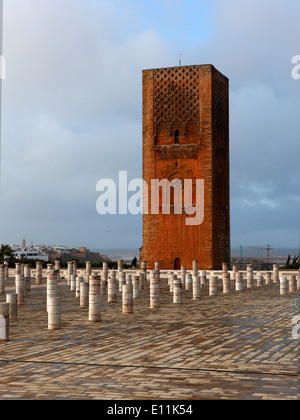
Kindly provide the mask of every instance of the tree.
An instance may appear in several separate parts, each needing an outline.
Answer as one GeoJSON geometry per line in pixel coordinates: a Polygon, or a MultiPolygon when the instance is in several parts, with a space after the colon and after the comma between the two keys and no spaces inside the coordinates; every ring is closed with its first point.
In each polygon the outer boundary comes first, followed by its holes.
{"type": "Polygon", "coordinates": [[[15,260],[14,252],[13,251],[9,245],[2,244],[0,248],[0,263],[2,264],[6,261],[10,262],[14,262],[15,260]]]}
{"type": "Polygon", "coordinates": [[[138,267],[137,266],[137,257],[134,257],[131,263],[131,267],[134,268],[138,267]]]}

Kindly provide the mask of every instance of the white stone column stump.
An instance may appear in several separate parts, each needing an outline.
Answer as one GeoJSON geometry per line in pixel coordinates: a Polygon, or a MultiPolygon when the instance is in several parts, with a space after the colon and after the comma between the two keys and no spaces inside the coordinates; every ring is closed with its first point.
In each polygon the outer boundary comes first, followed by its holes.
{"type": "Polygon", "coordinates": [[[12,321],[13,320],[17,319],[18,307],[17,294],[15,293],[7,293],[6,296],[6,303],[9,304],[9,317],[12,321]]]}
{"type": "MultiPolygon", "coordinates": [[[[52,331],[60,330],[61,328],[61,298],[57,296],[54,297],[52,296],[48,298],[48,329],[52,331]]],[[[56,279],[57,277],[57,272],[56,274],[56,279]]]]}
{"type": "Polygon", "coordinates": [[[155,276],[150,279],[150,309],[156,309],[160,307],[160,282],[156,276],[155,276]]]}
{"type": "Polygon", "coordinates": [[[110,271],[108,278],[108,283],[107,287],[108,293],[108,303],[117,303],[117,275],[116,271],[112,271],[114,270],[110,271]]]}
{"type": "Polygon", "coordinates": [[[24,275],[26,287],[26,290],[29,291],[31,290],[31,268],[30,264],[26,264],[24,267],[24,275]]]}
{"type": "Polygon", "coordinates": [[[236,281],[235,285],[236,287],[236,291],[242,291],[244,290],[243,279],[243,273],[239,271],[237,271],[235,275],[236,275],[236,281]]]}
{"type": "Polygon", "coordinates": [[[100,284],[100,277],[98,276],[90,276],[89,283],[89,318],[88,318],[90,322],[97,322],[101,321],[101,305],[100,284]]]}
{"type": "Polygon", "coordinates": [[[139,274],[139,286],[140,290],[143,290],[145,286],[145,282],[144,275],[143,271],[140,271],[139,274]]]}
{"type": "Polygon", "coordinates": [[[179,278],[176,276],[174,276],[173,279],[173,303],[176,304],[181,304],[182,302],[182,287],[180,278],[179,278]]]}
{"type": "Polygon", "coordinates": [[[71,278],[73,274],[73,262],[69,261],[67,264],[68,268],[67,275],[67,285],[70,286],[71,282],[71,278]]]}
{"type": "Polygon", "coordinates": [[[102,281],[104,281],[108,282],[108,264],[107,262],[103,262],[102,275],[102,281]]]}
{"type": "Polygon", "coordinates": [[[41,262],[37,262],[36,265],[36,284],[38,285],[42,284],[42,275],[43,277],[42,273],[43,267],[41,262]]]}
{"type": "Polygon", "coordinates": [[[5,281],[6,283],[9,279],[9,262],[7,261],[4,262],[5,272],[5,281]]]}
{"type": "Polygon", "coordinates": [[[76,277],[77,277],[74,271],[72,275],[71,274],[70,283],[70,291],[75,291],[76,289],[76,277]]]}
{"type": "Polygon", "coordinates": [[[0,294],[4,294],[5,292],[5,267],[4,265],[0,265],[0,294]]]}
{"type": "Polygon", "coordinates": [[[223,271],[223,294],[230,294],[231,287],[230,286],[230,273],[228,271],[226,272],[223,271]]]}
{"type": "Polygon", "coordinates": [[[185,286],[186,274],[187,271],[186,266],[181,266],[181,279],[182,287],[184,287],[185,286]]]}
{"type": "Polygon", "coordinates": [[[253,281],[254,277],[253,272],[253,265],[251,264],[247,264],[247,289],[253,289],[254,287],[253,281]]]}
{"type": "Polygon", "coordinates": [[[118,265],[117,280],[119,281],[121,277],[122,274],[121,274],[123,271],[123,260],[121,259],[119,260],[118,261],[118,265]]]}
{"type": "MultiPolygon", "coordinates": [[[[188,290],[192,290],[193,277],[192,279],[192,273],[187,273],[186,276],[185,289],[188,290]]],[[[196,273],[196,270],[195,271],[196,273]]],[[[194,271],[193,272],[194,274],[194,271]]]]}
{"type": "Polygon", "coordinates": [[[139,277],[138,275],[134,275],[132,278],[133,290],[133,299],[135,299],[139,297],[139,277]]]}
{"type": "Polygon", "coordinates": [[[75,297],[78,298],[80,298],[80,287],[81,283],[85,280],[83,279],[85,278],[77,276],[76,279],[75,297]]]}
{"type": "Polygon", "coordinates": [[[122,288],[122,313],[127,315],[128,314],[133,314],[133,287],[132,282],[126,282],[126,283],[122,288]]]}
{"type": "Polygon", "coordinates": [[[193,276],[193,300],[199,300],[201,297],[201,287],[200,278],[199,276],[195,276],[194,278],[193,276]]]}
{"type": "Polygon", "coordinates": [[[5,303],[1,303],[0,306],[0,340],[5,341],[9,341],[9,304],[5,303]]]}
{"type": "Polygon", "coordinates": [[[122,292],[122,288],[124,284],[125,286],[126,282],[126,273],[123,271],[121,274],[121,276],[119,280],[119,292],[123,293],[122,292]]]}
{"type": "Polygon", "coordinates": [[[85,281],[80,283],[80,307],[84,308],[89,307],[89,283],[88,283],[85,281]]]}
{"type": "Polygon", "coordinates": [[[278,264],[273,264],[273,277],[274,283],[277,283],[275,284],[279,283],[279,269],[278,264]]]}
{"type": "Polygon", "coordinates": [[[209,296],[217,296],[218,292],[218,277],[211,275],[209,279],[209,296]]]}
{"type": "Polygon", "coordinates": [[[200,283],[202,288],[205,288],[206,286],[206,280],[207,272],[205,270],[201,270],[200,273],[200,283]]]}
{"type": "Polygon", "coordinates": [[[288,292],[287,282],[287,278],[285,277],[280,277],[280,295],[286,295],[288,292]]]}
{"type": "Polygon", "coordinates": [[[86,261],[85,279],[84,281],[88,283],[89,281],[89,279],[92,274],[92,265],[91,261],[86,261]]]}
{"type": "Polygon", "coordinates": [[[264,285],[264,277],[262,275],[258,275],[257,278],[257,287],[263,287],[264,285]]]}
{"type": "Polygon", "coordinates": [[[194,260],[193,263],[192,277],[194,277],[198,276],[198,260],[194,260]]]}
{"type": "Polygon", "coordinates": [[[266,279],[265,284],[267,285],[271,285],[272,275],[272,273],[270,272],[266,272],[266,279]]]}
{"type": "Polygon", "coordinates": [[[16,274],[15,277],[16,289],[16,293],[18,297],[17,299],[18,301],[18,306],[21,306],[25,304],[25,285],[24,276],[23,278],[22,274],[16,274]]]}
{"type": "Polygon", "coordinates": [[[297,288],[296,287],[296,275],[292,274],[290,274],[289,277],[289,293],[295,293],[297,288]]]}
{"type": "Polygon", "coordinates": [[[46,299],[46,306],[48,312],[49,302],[50,298],[58,297],[57,280],[57,271],[53,270],[47,272],[47,280],[46,299]]]}

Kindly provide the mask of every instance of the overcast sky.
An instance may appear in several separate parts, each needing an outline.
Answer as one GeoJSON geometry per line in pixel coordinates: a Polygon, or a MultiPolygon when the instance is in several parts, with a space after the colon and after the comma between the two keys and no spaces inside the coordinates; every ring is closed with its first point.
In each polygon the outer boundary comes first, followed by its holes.
{"type": "Polygon", "coordinates": [[[300,0],[13,0],[4,0],[3,54],[6,60],[7,69],[2,91],[1,189],[0,201],[0,242],[20,244],[24,236],[28,243],[85,246],[91,249],[122,248],[139,248],[142,243],[142,220],[140,216],[101,216],[96,212],[97,182],[103,178],[118,179],[119,170],[128,170],[129,179],[142,177],[142,69],[178,65],[180,52],[183,65],[212,64],[230,79],[231,215],[231,245],[299,247],[300,183],[300,81],[292,78],[292,57],[300,54],[300,0]]]}

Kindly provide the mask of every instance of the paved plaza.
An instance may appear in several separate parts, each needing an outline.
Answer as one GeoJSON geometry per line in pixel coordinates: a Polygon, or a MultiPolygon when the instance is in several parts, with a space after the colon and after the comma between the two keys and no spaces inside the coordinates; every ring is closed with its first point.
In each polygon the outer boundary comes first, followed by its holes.
{"type": "MultiPolygon", "coordinates": [[[[293,319],[297,314],[295,299],[299,293],[279,294],[279,283],[236,293],[233,283],[231,295],[223,295],[221,282],[216,297],[208,296],[208,289],[203,289],[201,300],[192,300],[192,290],[183,290],[182,304],[174,304],[168,285],[167,278],[162,275],[161,284],[161,305],[159,309],[149,309],[149,283],[140,292],[140,296],[134,300],[134,315],[122,315],[120,292],[116,304],[107,304],[107,294],[102,294],[102,322],[94,323],[88,322],[88,309],[80,308],[79,301],[63,279],[59,284],[59,292],[62,299],[62,328],[58,331],[49,331],[46,307],[46,278],[41,285],[32,284],[32,289],[27,294],[24,306],[18,307],[18,320],[10,320],[10,342],[0,342],[0,399],[54,399],[145,400],[215,400],[225,399],[244,400],[267,399],[297,400],[298,378],[297,374],[299,342],[292,337],[293,319]]],[[[10,278],[6,290],[14,290],[14,279],[10,278]]],[[[5,296],[1,295],[0,303],[5,302],[5,296]]]]}

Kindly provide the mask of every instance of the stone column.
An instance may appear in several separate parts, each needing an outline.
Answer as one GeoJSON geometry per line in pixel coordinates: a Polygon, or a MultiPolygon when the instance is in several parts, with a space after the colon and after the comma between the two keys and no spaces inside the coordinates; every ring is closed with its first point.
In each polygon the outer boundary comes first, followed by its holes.
{"type": "Polygon", "coordinates": [[[76,278],[77,276],[74,271],[72,275],[71,274],[70,283],[70,291],[76,291],[76,278]]]}
{"type": "Polygon", "coordinates": [[[266,272],[266,285],[271,285],[271,279],[272,273],[270,272],[266,272]]]}
{"type": "Polygon", "coordinates": [[[125,314],[133,314],[133,287],[132,282],[127,280],[125,285],[123,285],[122,290],[122,313],[125,314]]]}
{"type": "Polygon", "coordinates": [[[4,265],[0,265],[0,294],[4,294],[5,292],[5,267],[4,265]]]}
{"type": "Polygon", "coordinates": [[[27,291],[30,291],[31,289],[31,266],[28,264],[26,264],[24,268],[24,273],[26,288],[27,291]]]}
{"type": "Polygon", "coordinates": [[[297,290],[300,290],[300,273],[296,276],[297,282],[297,290]]]}
{"type": "Polygon", "coordinates": [[[198,261],[196,260],[193,261],[193,266],[192,277],[194,277],[198,276],[198,261]]]}
{"type": "Polygon", "coordinates": [[[55,260],[55,265],[54,267],[56,272],[57,270],[57,280],[59,283],[61,279],[60,276],[61,265],[60,260],[55,260]]]}
{"type": "Polygon", "coordinates": [[[262,275],[258,275],[257,278],[257,287],[262,287],[264,284],[264,277],[262,275]]]}
{"type": "Polygon", "coordinates": [[[9,262],[7,261],[4,262],[5,272],[5,281],[6,283],[9,279],[9,262]]]}
{"type": "Polygon", "coordinates": [[[21,273],[21,269],[20,264],[18,264],[18,268],[16,270],[15,280],[16,286],[16,292],[18,296],[18,305],[21,306],[25,304],[25,284],[24,277],[21,273]]]}
{"type": "Polygon", "coordinates": [[[84,281],[80,283],[80,307],[86,308],[84,307],[89,307],[89,283],[88,283],[85,281],[84,281]]]}
{"type": "Polygon", "coordinates": [[[119,292],[123,293],[122,292],[122,289],[123,285],[127,284],[126,283],[126,274],[123,270],[119,279],[119,292]]]}
{"type": "Polygon", "coordinates": [[[92,265],[91,261],[86,261],[86,266],[85,281],[88,282],[89,282],[89,279],[92,274],[92,265]]]}
{"type": "Polygon", "coordinates": [[[173,290],[174,280],[175,277],[173,277],[177,275],[176,274],[172,272],[172,273],[169,274],[168,282],[169,288],[169,292],[173,294],[173,290]]]}
{"type": "Polygon", "coordinates": [[[290,274],[289,277],[289,293],[295,293],[296,291],[296,275],[290,274]]]}
{"type": "Polygon", "coordinates": [[[123,271],[123,260],[121,259],[119,260],[118,261],[118,271],[117,280],[119,281],[121,277],[122,274],[121,274],[123,271]]]}
{"type": "Polygon", "coordinates": [[[253,265],[251,264],[247,264],[247,288],[249,289],[253,289],[254,285],[253,284],[253,265]]]}
{"type": "Polygon", "coordinates": [[[21,265],[20,263],[16,263],[15,266],[15,286],[16,284],[17,278],[19,279],[22,273],[21,270],[21,265]]]}
{"type": "Polygon", "coordinates": [[[157,276],[155,276],[150,279],[150,309],[155,309],[160,307],[160,282],[157,276]]]}
{"type": "Polygon", "coordinates": [[[195,276],[194,278],[193,276],[193,299],[195,300],[199,300],[201,297],[201,291],[200,278],[199,276],[195,276]]]}
{"type": "MultiPolygon", "coordinates": [[[[192,275],[191,273],[187,273],[186,276],[185,289],[188,290],[192,290],[192,284],[193,282],[192,275]]],[[[195,271],[196,273],[196,270],[195,271]]],[[[194,274],[194,271],[193,272],[194,274]]]]}
{"type": "Polygon", "coordinates": [[[76,279],[75,297],[78,298],[80,298],[80,287],[81,283],[85,280],[83,279],[85,278],[77,276],[76,279]]]}
{"type": "Polygon", "coordinates": [[[274,283],[278,283],[279,281],[279,269],[278,264],[273,264],[273,275],[274,283]]]}
{"type": "Polygon", "coordinates": [[[103,262],[102,277],[102,281],[104,281],[108,282],[108,264],[107,262],[103,262]]]}
{"type": "Polygon", "coordinates": [[[186,275],[186,266],[181,266],[181,279],[182,287],[186,286],[185,285],[186,275]]]}
{"type": "Polygon", "coordinates": [[[234,265],[232,268],[233,274],[233,279],[236,280],[237,273],[238,271],[238,267],[234,265]]]}
{"type": "Polygon", "coordinates": [[[209,279],[209,295],[212,296],[217,296],[218,290],[217,292],[218,282],[218,277],[211,275],[209,279]]]}
{"type": "Polygon", "coordinates": [[[223,294],[230,294],[230,273],[228,271],[226,272],[223,271],[223,294]]]}
{"type": "Polygon", "coordinates": [[[134,275],[132,278],[133,290],[133,297],[134,299],[139,297],[139,277],[138,275],[134,275]]]}
{"type": "MultiPolygon", "coordinates": [[[[126,284],[128,285],[132,285],[132,275],[130,274],[126,274],[126,284]]],[[[123,288],[122,289],[123,291],[123,288]]]]}
{"type": "Polygon", "coordinates": [[[112,270],[111,270],[108,277],[108,303],[117,303],[117,275],[116,271],[112,270]]]}
{"type": "Polygon", "coordinates": [[[48,312],[49,302],[49,301],[51,298],[58,297],[57,284],[57,271],[53,270],[47,272],[47,288],[46,292],[47,300],[46,307],[48,312]]]}
{"type": "Polygon", "coordinates": [[[139,286],[140,290],[143,290],[145,286],[144,274],[143,271],[140,271],[139,274],[139,286]]]}
{"type": "MultiPolygon", "coordinates": [[[[55,297],[52,296],[48,298],[48,329],[53,331],[62,329],[61,328],[61,298],[57,296],[55,297]]],[[[56,275],[56,280],[57,278],[57,272],[55,269],[56,275]]]]}
{"type": "Polygon", "coordinates": [[[201,270],[200,273],[200,283],[202,288],[205,288],[206,286],[206,276],[207,274],[205,270],[201,270]]]}
{"type": "Polygon", "coordinates": [[[67,280],[67,285],[70,286],[71,282],[71,278],[73,274],[73,262],[70,261],[66,264],[68,265],[67,280]]]}
{"type": "Polygon", "coordinates": [[[17,294],[15,293],[10,293],[6,294],[6,303],[9,304],[9,319],[13,320],[17,319],[17,309],[18,305],[17,298],[17,294]]]}
{"type": "Polygon", "coordinates": [[[244,290],[243,281],[243,273],[239,271],[237,272],[236,273],[236,291],[242,291],[244,290]]]}
{"type": "Polygon", "coordinates": [[[176,276],[174,276],[173,281],[173,303],[176,304],[181,304],[182,302],[182,287],[180,278],[179,278],[176,276]]]}
{"type": "Polygon", "coordinates": [[[0,306],[0,340],[7,341],[9,341],[9,304],[5,303],[1,303],[0,306]]]}
{"type": "Polygon", "coordinates": [[[287,293],[287,278],[285,277],[280,277],[280,295],[286,295],[287,293]]]}
{"type": "Polygon", "coordinates": [[[101,321],[101,305],[100,284],[100,277],[98,276],[90,276],[89,283],[89,321],[93,322],[97,322],[101,321]]]}
{"type": "Polygon", "coordinates": [[[42,284],[42,273],[43,267],[41,262],[37,262],[36,265],[36,283],[37,285],[42,284]]]}
{"type": "Polygon", "coordinates": [[[141,264],[141,268],[144,274],[144,280],[146,283],[147,279],[147,263],[146,261],[142,261],[141,264]]]}
{"type": "Polygon", "coordinates": [[[228,273],[228,264],[227,263],[223,263],[222,265],[222,269],[223,273],[228,273]]]}

